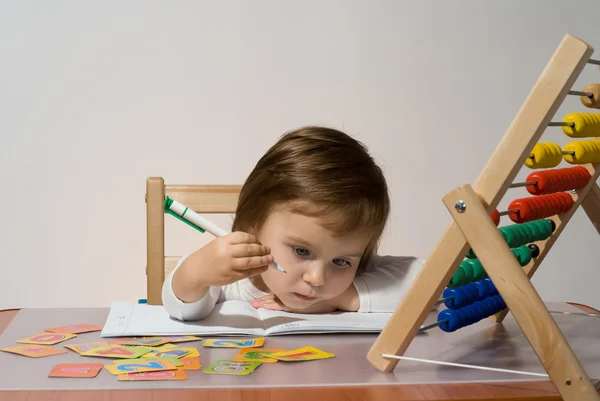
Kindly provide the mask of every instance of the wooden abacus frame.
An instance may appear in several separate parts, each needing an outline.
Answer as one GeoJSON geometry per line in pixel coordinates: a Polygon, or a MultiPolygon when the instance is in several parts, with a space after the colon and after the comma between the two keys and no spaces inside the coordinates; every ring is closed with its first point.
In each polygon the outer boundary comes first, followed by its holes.
{"type": "Polygon", "coordinates": [[[571,192],[574,199],[574,206],[566,213],[550,217],[556,223],[556,229],[547,240],[535,242],[541,253],[522,268],[490,217],[523,165],[581,72],[589,61],[594,49],[578,38],[566,35],[556,50],[496,149],[473,186],[462,185],[448,193],[443,200],[453,219],[427,260],[422,270],[368,353],[367,358],[377,369],[386,372],[392,371],[398,362],[398,358],[389,358],[381,355],[403,355],[470,248],[474,251],[508,308],[490,317],[500,324],[510,310],[564,400],[591,400],[600,401],[600,397],[530,280],[580,204],[600,234],[600,189],[596,183],[600,170],[600,163],[583,165],[590,171],[591,179],[584,188],[571,192]]]}

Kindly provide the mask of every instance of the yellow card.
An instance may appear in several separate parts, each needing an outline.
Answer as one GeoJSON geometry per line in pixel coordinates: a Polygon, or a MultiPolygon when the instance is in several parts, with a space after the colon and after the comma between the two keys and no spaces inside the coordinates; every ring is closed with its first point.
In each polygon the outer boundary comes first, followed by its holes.
{"type": "Polygon", "coordinates": [[[187,380],[187,374],[186,369],[180,368],[176,370],[160,371],[140,372],[121,374],[118,375],[118,381],[147,381],[180,380],[187,380]]]}
{"type": "Polygon", "coordinates": [[[203,346],[206,347],[236,348],[241,348],[260,347],[264,345],[264,338],[263,337],[259,338],[242,340],[218,339],[208,339],[204,341],[203,346]]]}
{"type": "Polygon", "coordinates": [[[22,345],[18,346],[0,349],[2,351],[18,354],[34,358],[43,357],[60,354],[64,354],[68,353],[68,351],[44,345],[22,345]]]}
{"type": "Polygon", "coordinates": [[[145,356],[155,358],[168,357],[181,358],[190,354],[192,352],[188,349],[178,348],[169,348],[171,349],[154,350],[145,356]]]}
{"type": "Polygon", "coordinates": [[[159,357],[161,358],[155,357],[146,357],[151,354],[147,354],[142,357],[134,360],[139,361],[154,360],[158,359],[163,360],[167,360],[177,367],[182,367],[184,366],[184,362],[174,357],[159,357]]]}
{"type": "Polygon", "coordinates": [[[183,364],[183,368],[186,370],[200,370],[201,366],[200,359],[199,357],[185,357],[180,360],[183,364]]]}
{"type": "Polygon", "coordinates": [[[17,343],[28,344],[54,345],[60,342],[68,340],[77,336],[76,334],[62,333],[49,333],[46,332],[38,334],[17,341],[17,343]]]}
{"type": "Polygon", "coordinates": [[[270,354],[269,353],[269,357],[275,359],[282,361],[301,361],[322,359],[331,358],[335,356],[335,355],[318,349],[310,346],[302,348],[270,354]]]}
{"type": "Polygon", "coordinates": [[[154,359],[152,360],[121,361],[116,361],[112,364],[104,366],[107,371],[114,375],[124,374],[138,372],[160,371],[171,370],[177,370],[177,367],[170,361],[158,359],[154,359]]]}
{"type": "Polygon", "coordinates": [[[90,342],[88,343],[72,344],[64,345],[64,347],[69,349],[79,354],[90,350],[96,348],[108,346],[111,344],[104,342],[90,342]]]}
{"type": "Polygon", "coordinates": [[[277,359],[269,358],[270,354],[286,351],[283,349],[266,349],[262,348],[258,349],[252,348],[243,348],[232,360],[239,361],[254,361],[261,362],[274,363],[278,361],[277,359]]]}
{"type": "Polygon", "coordinates": [[[123,338],[117,338],[108,342],[114,344],[134,346],[139,346],[154,347],[162,345],[167,343],[171,340],[161,337],[148,337],[136,338],[127,337],[123,338]]]}
{"type": "Polygon", "coordinates": [[[112,358],[120,358],[129,359],[138,358],[152,351],[152,348],[142,347],[132,347],[117,345],[108,346],[95,348],[82,353],[79,355],[86,356],[92,356],[112,358]]]}
{"type": "MultiPolygon", "coordinates": [[[[188,357],[200,357],[200,354],[197,348],[193,347],[176,347],[168,349],[160,351],[170,353],[173,351],[186,351],[189,352],[179,357],[179,358],[188,357]]],[[[172,356],[170,355],[164,355],[167,356],[172,356]]],[[[154,351],[151,352],[154,353],[154,351]]]]}

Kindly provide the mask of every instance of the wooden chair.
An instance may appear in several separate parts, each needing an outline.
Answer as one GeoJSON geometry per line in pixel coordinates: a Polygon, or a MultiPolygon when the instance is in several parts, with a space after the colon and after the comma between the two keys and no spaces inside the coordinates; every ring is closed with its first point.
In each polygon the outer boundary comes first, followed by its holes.
{"type": "Polygon", "coordinates": [[[198,213],[206,214],[227,213],[235,213],[239,195],[241,190],[241,185],[165,185],[163,177],[149,177],[146,182],[146,195],[145,199],[147,215],[147,263],[146,267],[147,283],[147,302],[151,305],[162,305],[161,291],[165,278],[174,268],[180,256],[165,256],[165,232],[164,217],[165,213],[163,207],[166,196],[178,201],[198,213]]]}

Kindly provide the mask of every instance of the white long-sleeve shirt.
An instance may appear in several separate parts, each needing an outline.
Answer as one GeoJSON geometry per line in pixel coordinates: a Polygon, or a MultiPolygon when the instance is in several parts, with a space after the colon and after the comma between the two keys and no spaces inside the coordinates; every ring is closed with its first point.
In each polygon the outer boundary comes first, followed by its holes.
{"type": "MultiPolygon", "coordinates": [[[[423,266],[424,261],[413,257],[382,256],[373,255],[364,272],[359,276],[355,277],[353,284],[357,290],[360,302],[358,312],[393,312],[399,304],[423,266]]],[[[162,290],[162,299],[164,307],[171,317],[182,321],[199,320],[208,316],[216,304],[229,300],[239,300],[248,301],[268,294],[256,288],[247,278],[228,285],[211,287],[203,298],[193,303],[186,303],[177,298],[172,289],[172,276],[182,263],[185,257],[179,260],[174,270],[166,277],[162,290]]]]}

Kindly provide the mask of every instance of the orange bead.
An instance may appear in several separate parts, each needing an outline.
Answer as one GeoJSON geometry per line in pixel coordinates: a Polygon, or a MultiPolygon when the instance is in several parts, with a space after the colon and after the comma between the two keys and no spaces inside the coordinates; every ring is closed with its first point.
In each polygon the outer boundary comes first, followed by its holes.
{"type": "Polygon", "coordinates": [[[510,219],[517,223],[522,223],[545,218],[566,212],[573,206],[574,202],[572,196],[565,192],[561,192],[551,194],[513,200],[507,209],[516,213],[510,213],[510,219]]]}
{"type": "Polygon", "coordinates": [[[491,218],[495,225],[498,226],[500,222],[500,217],[499,213],[497,209],[495,209],[492,213],[491,218]]]}

